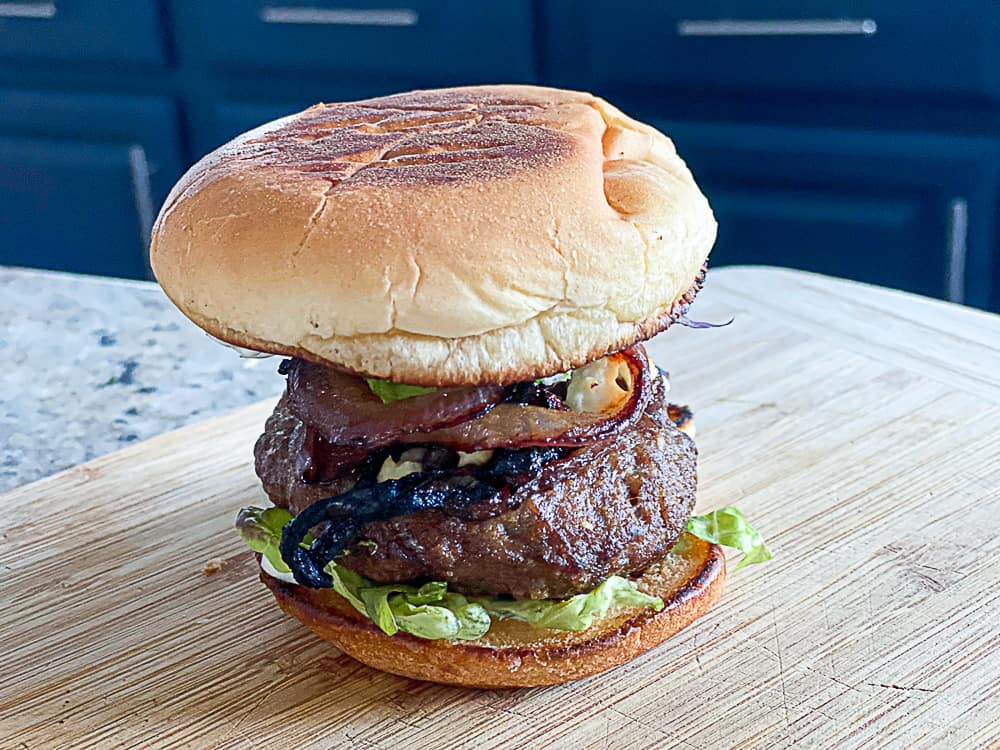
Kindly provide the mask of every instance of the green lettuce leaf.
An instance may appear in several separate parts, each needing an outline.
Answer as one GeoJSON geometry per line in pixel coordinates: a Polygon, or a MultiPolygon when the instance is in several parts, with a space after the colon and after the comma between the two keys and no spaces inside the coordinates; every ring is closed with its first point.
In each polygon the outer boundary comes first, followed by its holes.
{"type": "Polygon", "coordinates": [[[447,593],[442,601],[443,605],[456,615],[459,625],[459,631],[454,638],[464,640],[473,640],[479,638],[489,630],[491,623],[491,618],[487,609],[480,604],[469,601],[465,596],[455,593],[447,593]]]}
{"type": "Polygon", "coordinates": [[[273,567],[280,572],[287,573],[292,572],[282,558],[279,550],[282,528],[293,519],[292,514],[284,508],[270,507],[265,509],[249,507],[241,510],[237,517],[236,526],[245,544],[252,550],[266,557],[273,567]]]}
{"type": "Polygon", "coordinates": [[[386,380],[373,379],[369,378],[366,381],[371,391],[381,399],[383,403],[390,404],[396,401],[435,392],[435,388],[396,383],[386,380]]]}
{"type": "Polygon", "coordinates": [[[361,594],[362,589],[370,586],[371,582],[360,574],[332,563],[325,568],[331,576],[333,581],[332,588],[343,597],[358,611],[367,616],[368,612],[368,606],[361,594]]]}
{"type": "Polygon", "coordinates": [[[577,595],[564,600],[507,600],[490,597],[477,597],[473,600],[482,604],[489,614],[500,619],[513,619],[527,622],[538,627],[574,631],[584,630],[591,626],[594,620],[604,616],[610,609],[620,607],[651,607],[658,612],[665,606],[660,598],[647,595],[637,590],[631,582],[621,576],[611,576],[591,592],[577,595]]]}
{"type": "Polygon", "coordinates": [[[734,548],[744,553],[743,557],[734,569],[735,571],[752,564],[765,562],[772,559],[772,554],[759,532],[751,526],[742,513],[736,507],[728,506],[702,516],[694,516],[689,519],[687,526],[687,532],[707,541],[734,548]]]}
{"type": "MultiPolygon", "coordinates": [[[[409,602],[404,594],[393,597],[389,607],[398,626],[402,630],[418,637],[429,639],[455,639],[461,629],[456,614],[446,607],[426,604],[422,605],[414,605],[409,602]]],[[[481,633],[472,638],[478,637],[481,633]]]]}
{"type": "Polygon", "coordinates": [[[418,587],[402,584],[375,585],[360,575],[335,563],[331,563],[325,568],[334,580],[334,589],[348,600],[358,611],[366,616],[389,636],[402,632],[426,639],[448,639],[473,640],[485,635],[492,621],[482,606],[469,602],[460,595],[447,592],[447,584],[443,582],[430,582],[418,587]]]}

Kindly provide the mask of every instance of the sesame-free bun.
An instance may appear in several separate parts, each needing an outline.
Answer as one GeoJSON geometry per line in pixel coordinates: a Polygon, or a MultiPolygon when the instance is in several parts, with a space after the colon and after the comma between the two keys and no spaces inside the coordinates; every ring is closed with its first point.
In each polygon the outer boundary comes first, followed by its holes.
{"type": "Polygon", "coordinates": [[[591,94],[531,86],[497,85],[412,92],[351,103],[321,104],[250,131],[202,158],[176,184],[156,220],[150,249],[152,269],[166,293],[193,321],[218,338],[253,349],[302,357],[369,376],[425,385],[508,383],[565,370],[656,334],[684,311],[696,292],[717,229],[710,207],[668,138],[591,94]]]}
{"type": "Polygon", "coordinates": [[[376,669],[411,678],[440,683],[485,688],[525,687],[557,684],[587,677],[625,663],[662,642],[704,614],[722,595],[726,573],[725,559],[721,548],[685,533],[681,544],[638,579],[640,590],[660,597],[666,606],[659,612],[646,608],[630,608],[615,610],[583,632],[542,629],[518,621],[494,620],[488,633],[477,641],[447,641],[422,639],[403,633],[387,636],[332,589],[311,589],[281,581],[263,572],[261,576],[283,610],[352,657],[376,669]]]}

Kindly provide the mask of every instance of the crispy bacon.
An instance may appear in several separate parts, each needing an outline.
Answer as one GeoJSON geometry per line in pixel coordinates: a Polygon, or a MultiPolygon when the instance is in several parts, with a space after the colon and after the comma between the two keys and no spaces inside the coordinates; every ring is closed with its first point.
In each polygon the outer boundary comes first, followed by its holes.
{"type": "Polygon", "coordinates": [[[559,410],[540,406],[500,403],[483,416],[430,432],[404,435],[400,441],[443,445],[456,450],[469,451],[503,448],[520,448],[550,446],[569,447],[587,445],[612,437],[622,430],[636,423],[653,399],[660,395],[653,382],[660,379],[651,377],[649,361],[643,347],[635,347],[610,356],[623,358],[631,373],[632,387],[627,396],[611,409],[596,413],[559,410]]]}
{"type": "Polygon", "coordinates": [[[503,398],[504,388],[496,386],[441,388],[434,392],[386,404],[371,391],[364,379],[296,358],[288,367],[287,403],[289,411],[316,431],[329,444],[361,447],[370,450],[399,441],[411,432],[427,432],[443,428],[481,416],[503,398]]]}

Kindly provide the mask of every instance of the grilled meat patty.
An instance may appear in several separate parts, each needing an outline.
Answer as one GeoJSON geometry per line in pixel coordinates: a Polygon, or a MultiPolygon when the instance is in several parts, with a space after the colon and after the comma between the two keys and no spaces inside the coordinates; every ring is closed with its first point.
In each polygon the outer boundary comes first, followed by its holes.
{"type": "MultiPolygon", "coordinates": [[[[461,517],[443,510],[427,510],[367,524],[340,563],[376,581],[393,582],[427,579],[447,581],[453,590],[468,594],[512,595],[517,598],[563,597],[592,589],[610,575],[639,572],[664,556],[681,532],[693,508],[696,484],[696,449],[693,442],[674,427],[662,405],[644,415],[638,424],[611,439],[573,451],[567,458],[545,465],[536,477],[516,488],[501,512],[471,506],[461,517]]],[[[280,403],[256,447],[257,471],[271,500],[296,514],[319,499],[347,490],[352,478],[329,479],[343,470],[337,459],[315,483],[302,482],[303,471],[309,471],[309,430],[280,403]]],[[[355,458],[344,455],[343,466],[355,458]]]]}
{"type": "Polygon", "coordinates": [[[314,431],[300,419],[290,412],[287,403],[287,396],[283,396],[266,422],[264,431],[257,441],[254,450],[256,472],[266,493],[274,504],[288,509],[296,515],[316,501],[345,492],[354,484],[354,478],[349,469],[363,459],[367,452],[354,448],[346,447],[323,451],[324,463],[317,466],[315,447],[318,439],[314,431]],[[312,481],[303,481],[303,477],[309,477],[312,481]]]}

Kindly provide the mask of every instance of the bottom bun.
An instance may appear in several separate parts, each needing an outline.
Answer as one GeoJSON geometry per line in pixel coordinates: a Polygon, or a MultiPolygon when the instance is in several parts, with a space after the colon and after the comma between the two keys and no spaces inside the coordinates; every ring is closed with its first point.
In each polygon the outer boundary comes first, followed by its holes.
{"type": "Polygon", "coordinates": [[[314,589],[287,583],[261,572],[261,580],[269,587],[282,609],[352,657],[376,669],[406,677],[446,684],[485,688],[502,688],[552,685],[588,677],[627,662],[670,637],[704,614],[722,594],[726,574],[725,559],[721,548],[685,533],[680,542],[663,560],[646,570],[637,581],[640,591],[661,597],[665,606],[659,613],[647,608],[622,608],[612,611],[585,631],[577,632],[537,628],[521,621],[495,619],[489,631],[476,641],[425,640],[403,633],[387,636],[332,589],[314,589]]]}

